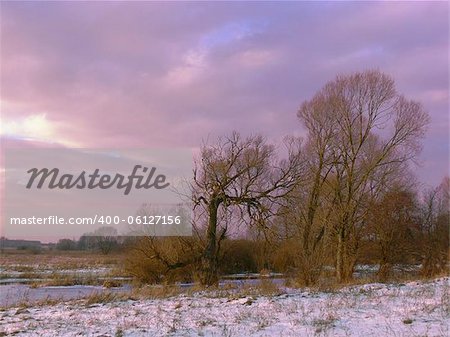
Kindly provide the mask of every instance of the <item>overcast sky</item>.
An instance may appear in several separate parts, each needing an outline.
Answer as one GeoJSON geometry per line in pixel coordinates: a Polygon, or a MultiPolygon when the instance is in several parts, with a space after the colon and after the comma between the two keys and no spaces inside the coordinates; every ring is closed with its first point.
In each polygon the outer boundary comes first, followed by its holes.
{"type": "Polygon", "coordinates": [[[432,117],[421,160],[422,166],[416,169],[418,177],[426,183],[436,185],[448,171],[449,138],[448,97],[449,84],[448,73],[448,2],[310,3],[235,3],[67,2],[59,3],[1,2],[1,132],[3,141],[58,146],[106,148],[123,147],[198,147],[203,139],[237,130],[246,134],[259,132],[276,141],[286,134],[304,135],[295,114],[300,104],[338,74],[376,68],[393,76],[396,81],[398,90],[408,97],[421,101],[432,117]]]}

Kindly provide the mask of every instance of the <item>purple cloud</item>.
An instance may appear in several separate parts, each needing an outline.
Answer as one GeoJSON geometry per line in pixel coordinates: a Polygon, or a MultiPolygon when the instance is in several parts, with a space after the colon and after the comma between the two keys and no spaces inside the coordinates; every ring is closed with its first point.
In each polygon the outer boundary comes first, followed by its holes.
{"type": "Polygon", "coordinates": [[[25,138],[37,142],[55,142],[65,146],[108,147],[198,146],[209,135],[223,134],[235,129],[244,133],[260,132],[275,140],[287,134],[304,134],[296,117],[297,106],[337,74],[372,68],[377,68],[392,75],[396,80],[399,90],[407,96],[421,101],[431,114],[432,123],[424,144],[423,165],[418,170],[421,179],[430,184],[437,184],[448,171],[448,4],[436,2],[372,3],[234,3],[66,2],[62,3],[2,2],[1,7],[1,85],[2,137],[14,142],[25,138]]]}

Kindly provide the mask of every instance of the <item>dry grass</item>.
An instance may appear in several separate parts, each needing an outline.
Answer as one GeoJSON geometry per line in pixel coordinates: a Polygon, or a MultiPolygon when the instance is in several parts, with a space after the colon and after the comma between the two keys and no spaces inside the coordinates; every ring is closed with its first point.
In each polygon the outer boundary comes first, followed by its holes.
{"type": "Polygon", "coordinates": [[[123,255],[117,254],[107,256],[97,253],[92,252],[76,251],[65,252],[57,251],[43,251],[43,253],[38,255],[33,255],[26,251],[14,250],[8,250],[0,255],[0,260],[3,271],[0,274],[0,279],[19,279],[26,283],[30,283],[33,288],[44,286],[98,285],[103,285],[107,287],[113,287],[122,285],[123,281],[114,280],[114,278],[121,277],[129,277],[121,264],[124,258],[123,255]]]}
{"type": "Polygon", "coordinates": [[[261,279],[259,283],[256,285],[245,285],[240,289],[239,290],[239,294],[243,295],[254,296],[277,296],[283,294],[283,293],[280,289],[272,280],[268,279],[261,279]]]}
{"type": "Polygon", "coordinates": [[[260,281],[257,285],[239,287],[235,285],[229,285],[219,288],[205,288],[197,284],[191,287],[185,288],[174,285],[150,285],[134,287],[131,292],[122,292],[100,291],[94,293],[77,300],[52,299],[48,298],[37,302],[28,301],[26,296],[19,305],[14,305],[14,307],[21,307],[25,308],[37,306],[55,305],[60,303],[74,301],[81,301],[87,306],[99,303],[108,303],[117,301],[132,300],[164,299],[174,297],[181,295],[188,296],[198,296],[210,298],[225,298],[232,300],[243,298],[247,298],[252,301],[261,296],[277,296],[283,293],[270,279],[260,281]]]}
{"type": "Polygon", "coordinates": [[[173,285],[156,285],[154,286],[144,286],[138,287],[133,289],[131,293],[131,297],[137,299],[154,299],[167,298],[179,295],[187,292],[180,287],[173,285]]]}
{"type": "Polygon", "coordinates": [[[97,292],[90,295],[86,298],[83,300],[85,300],[85,304],[86,306],[90,306],[94,304],[109,303],[118,301],[122,301],[130,299],[129,295],[109,292],[97,292]]]}
{"type": "Polygon", "coordinates": [[[2,267],[9,270],[13,270],[21,272],[32,271],[43,268],[55,270],[67,270],[74,269],[93,268],[105,266],[113,267],[122,264],[124,260],[124,255],[119,253],[104,255],[99,253],[87,251],[60,251],[54,250],[48,251],[44,251],[40,254],[36,255],[31,254],[29,251],[13,250],[4,250],[0,255],[0,260],[2,267]]]}

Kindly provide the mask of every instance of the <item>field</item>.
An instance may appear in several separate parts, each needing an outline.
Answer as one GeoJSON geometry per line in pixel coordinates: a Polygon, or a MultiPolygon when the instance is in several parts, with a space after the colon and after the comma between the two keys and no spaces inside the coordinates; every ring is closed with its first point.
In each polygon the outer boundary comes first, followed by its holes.
{"type": "Polygon", "coordinates": [[[370,283],[349,285],[344,287],[295,288],[285,279],[224,280],[219,288],[204,290],[192,284],[181,284],[173,286],[131,286],[128,278],[120,269],[122,258],[119,254],[108,256],[82,252],[48,253],[34,255],[17,252],[2,254],[2,280],[11,282],[0,286],[1,317],[0,335],[29,336],[246,336],[447,336],[450,313],[449,277],[443,277],[433,280],[411,281],[393,284],[370,283]]]}
{"type": "Polygon", "coordinates": [[[203,291],[173,295],[162,298],[134,299],[130,296],[124,297],[104,294],[70,302],[24,308],[10,308],[0,313],[1,320],[0,329],[2,335],[31,336],[250,336],[448,336],[449,303],[449,278],[442,278],[429,282],[413,282],[395,285],[373,284],[353,286],[331,291],[297,290],[282,287],[277,295],[246,295],[241,291],[203,291]]]}
{"type": "Polygon", "coordinates": [[[96,253],[81,251],[47,251],[37,254],[31,254],[26,250],[19,250],[11,249],[5,250],[0,255],[0,284],[21,283],[26,283],[36,287],[46,285],[72,285],[79,284],[102,285],[106,282],[111,281],[118,281],[128,278],[122,267],[123,255],[118,253],[107,255],[96,253]]]}

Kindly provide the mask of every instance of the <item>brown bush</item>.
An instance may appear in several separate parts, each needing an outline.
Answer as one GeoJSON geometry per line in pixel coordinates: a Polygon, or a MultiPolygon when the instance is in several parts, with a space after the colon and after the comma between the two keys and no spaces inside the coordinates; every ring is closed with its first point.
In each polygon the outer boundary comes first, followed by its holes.
{"type": "Polygon", "coordinates": [[[259,269],[258,262],[260,247],[260,243],[250,240],[241,239],[237,240],[226,240],[222,243],[223,247],[223,253],[219,261],[219,270],[221,274],[230,274],[246,272],[257,272],[259,269]]]}
{"type": "Polygon", "coordinates": [[[182,238],[174,237],[158,238],[142,237],[136,239],[128,248],[125,266],[126,271],[138,281],[142,283],[161,283],[190,282],[194,280],[196,269],[196,262],[198,259],[196,248],[197,244],[193,238],[182,238]]]}
{"type": "Polygon", "coordinates": [[[279,245],[277,249],[272,252],[271,257],[273,267],[274,271],[284,273],[292,276],[295,272],[296,252],[297,248],[295,242],[291,240],[288,240],[283,242],[279,245]]]}

